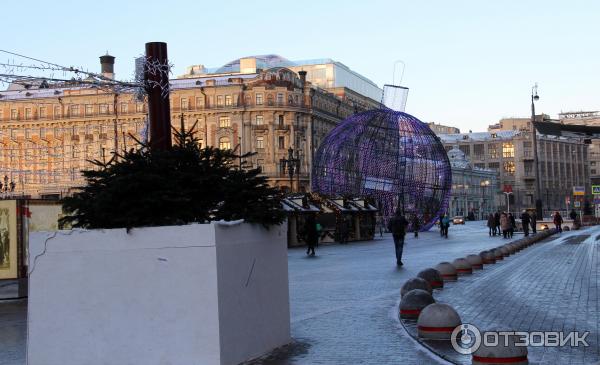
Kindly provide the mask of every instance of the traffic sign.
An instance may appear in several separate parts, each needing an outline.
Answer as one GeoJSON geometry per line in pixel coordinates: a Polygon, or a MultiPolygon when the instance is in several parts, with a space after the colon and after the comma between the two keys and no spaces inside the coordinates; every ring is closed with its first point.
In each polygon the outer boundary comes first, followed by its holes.
{"type": "Polygon", "coordinates": [[[596,195],[600,195],[600,185],[593,185],[591,186],[592,190],[592,194],[596,195]]]}
{"type": "Polygon", "coordinates": [[[576,208],[580,208],[581,204],[580,201],[574,201],[574,207],[576,208]]]}
{"type": "Polygon", "coordinates": [[[573,195],[576,196],[584,196],[585,194],[585,187],[583,186],[573,186],[573,195]]]}
{"type": "Polygon", "coordinates": [[[512,185],[504,185],[503,188],[503,192],[506,193],[511,193],[513,192],[512,187],[512,185]]]}

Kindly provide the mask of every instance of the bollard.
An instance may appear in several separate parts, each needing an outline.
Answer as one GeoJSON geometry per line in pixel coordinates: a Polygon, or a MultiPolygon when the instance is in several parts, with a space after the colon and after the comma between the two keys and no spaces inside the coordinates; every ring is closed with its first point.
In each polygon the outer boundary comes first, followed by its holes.
{"type": "Polygon", "coordinates": [[[444,282],[449,281],[456,281],[457,279],[457,271],[455,267],[451,264],[447,262],[442,262],[435,266],[435,268],[440,274],[441,275],[444,282]]]}
{"type": "Polygon", "coordinates": [[[432,289],[428,282],[425,280],[421,278],[411,278],[404,283],[401,289],[401,297],[404,297],[405,294],[414,289],[421,289],[426,291],[431,294],[432,294],[432,289]]]}
{"type": "Polygon", "coordinates": [[[456,269],[458,276],[462,276],[472,274],[473,270],[471,264],[464,258],[458,258],[453,261],[452,264],[456,269]]]}
{"type": "Polygon", "coordinates": [[[435,303],[434,299],[429,292],[421,289],[413,289],[408,292],[402,297],[399,308],[399,315],[401,319],[417,319],[419,315],[424,308],[430,304],[435,303]]]}
{"type": "Polygon", "coordinates": [[[503,257],[507,257],[510,256],[510,252],[507,246],[505,245],[499,247],[498,248],[503,256],[503,257]]]}
{"type": "Polygon", "coordinates": [[[483,269],[483,260],[481,256],[472,254],[467,256],[465,258],[472,267],[473,270],[478,270],[483,269]]]}
{"type": "Polygon", "coordinates": [[[514,243],[510,243],[506,245],[505,245],[509,253],[509,255],[515,254],[517,250],[516,251],[516,247],[514,243]]]}
{"type": "Polygon", "coordinates": [[[498,248],[494,248],[496,249],[492,249],[492,253],[493,253],[496,260],[496,261],[500,261],[503,260],[504,256],[500,249],[498,248]]]}
{"type": "MultiPolygon", "coordinates": [[[[483,340],[477,350],[472,354],[472,365],[499,365],[503,364],[524,365],[528,365],[528,352],[526,346],[517,346],[514,344],[520,340],[516,335],[507,335],[506,338],[502,336],[495,347],[486,347],[483,340]]],[[[483,337],[486,333],[481,333],[483,337]]]]}
{"type": "Polygon", "coordinates": [[[483,264],[495,264],[496,262],[495,256],[492,251],[487,250],[479,253],[479,256],[482,258],[483,264]]]}
{"type": "Polygon", "coordinates": [[[569,226],[565,226],[564,228],[563,226],[563,231],[570,231],[571,230],[569,226]]]}
{"type": "Polygon", "coordinates": [[[439,303],[433,303],[424,308],[418,317],[417,324],[418,336],[425,339],[449,340],[453,331],[456,327],[461,325],[461,320],[457,312],[450,305],[439,303]]]}
{"type": "Polygon", "coordinates": [[[427,268],[418,273],[417,276],[427,281],[430,285],[432,289],[439,289],[443,288],[443,279],[439,271],[435,269],[431,268],[427,268]]]}

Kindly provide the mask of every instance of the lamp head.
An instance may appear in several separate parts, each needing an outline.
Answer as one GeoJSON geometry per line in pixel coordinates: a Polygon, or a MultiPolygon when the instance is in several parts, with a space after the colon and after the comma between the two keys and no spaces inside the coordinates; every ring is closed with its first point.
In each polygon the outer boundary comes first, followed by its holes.
{"type": "Polygon", "coordinates": [[[534,101],[538,101],[539,100],[539,96],[537,94],[533,96],[534,101]]]}

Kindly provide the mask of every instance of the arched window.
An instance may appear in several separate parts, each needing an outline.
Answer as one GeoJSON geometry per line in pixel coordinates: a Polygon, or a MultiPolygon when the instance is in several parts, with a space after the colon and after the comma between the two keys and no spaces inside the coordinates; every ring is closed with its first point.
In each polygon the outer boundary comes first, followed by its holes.
{"type": "Polygon", "coordinates": [[[231,145],[229,137],[222,137],[220,138],[219,139],[219,148],[224,150],[231,149],[231,145]]]}

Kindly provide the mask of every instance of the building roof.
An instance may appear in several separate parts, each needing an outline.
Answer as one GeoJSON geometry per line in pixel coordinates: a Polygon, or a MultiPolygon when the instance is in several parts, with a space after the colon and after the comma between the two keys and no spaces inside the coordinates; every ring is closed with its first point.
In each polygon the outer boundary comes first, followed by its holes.
{"type": "Polygon", "coordinates": [[[465,133],[453,134],[439,134],[438,136],[443,143],[455,143],[463,141],[467,142],[470,141],[481,141],[502,140],[506,140],[511,139],[522,134],[520,131],[508,130],[510,131],[484,132],[465,133]]]}

